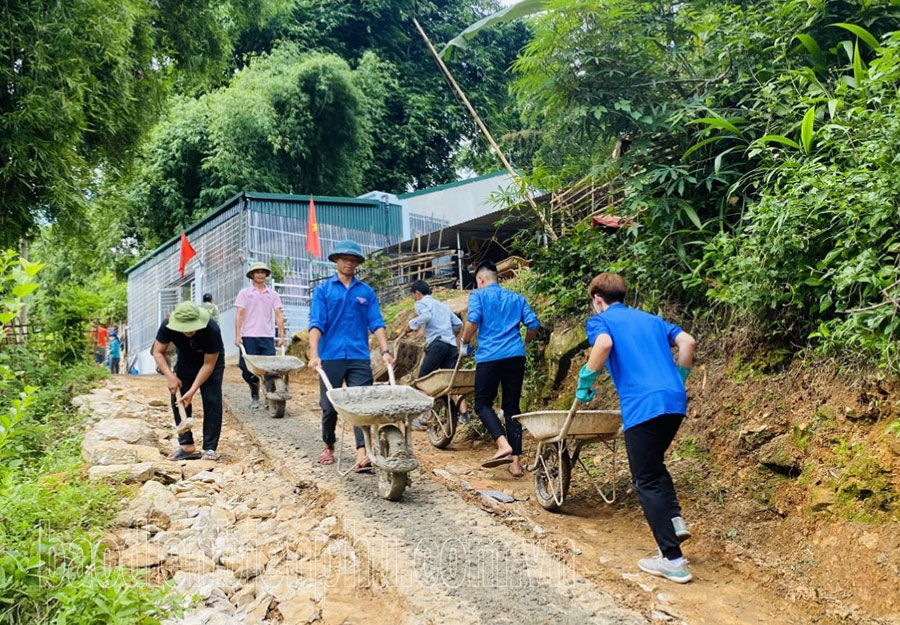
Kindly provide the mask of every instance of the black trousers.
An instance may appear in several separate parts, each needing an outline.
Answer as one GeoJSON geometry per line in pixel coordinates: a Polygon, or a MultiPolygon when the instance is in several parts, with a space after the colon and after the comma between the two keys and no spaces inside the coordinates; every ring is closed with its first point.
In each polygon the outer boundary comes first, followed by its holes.
{"type": "MultiPolygon", "coordinates": [[[[242,342],[245,350],[248,355],[275,355],[275,339],[271,337],[242,337],[242,342]]],[[[242,372],[243,379],[247,382],[250,387],[252,397],[258,397],[259,389],[258,391],[259,378],[248,370],[242,354],[239,357],[239,366],[242,372]]],[[[265,379],[269,381],[269,375],[265,379]]]]}
{"type": "MultiPolygon", "coordinates": [[[[346,382],[348,387],[372,385],[374,380],[369,360],[353,359],[340,359],[336,360],[322,361],[321,367],[334,388],[340,388],[346,382]]],[[[322,421],[322,433],[323,441],[329,446],[333,446],[336,440],[335,432],[337,420],[337,412],[327,397],[327,391],[324,382],[320,380],[320,406],[323,410],[322,421]]],[[[362,431],[359,427],[354,427],[354,432],[356,448],[364,447],[364,439],[362,431]]]]}
{"type": "Polygon", "coordinates": [[[624,434],[627,454],[631,471],[633,483],[643,511],[662,555],[668,559],[674,559],[682,556],[682,554],[671,519],[682,514],[672,479],[664,463],[664,456],[685,416],[678,414],[665,414],[627,429],[624,434]]]}
{"type": "Polygon", "coordinates": [[[454,369],[458,355],[458,351],[454,345],[451,345],[439,339],[435,339],[427,346],[419,372],[418,377],[422,377],[438,369],[454,369]]]}
{"type": "MultiPolygon", "coordinates": [[[[223,403],[222,396],[222,384],[224,373],[224,366],[214,368],[211,375],[200,388],[204,415],[203,422],[203,450],[216,450],[218,445],[221,432],[223,403]]],[[[192,386],[200,369],[176,369],[175,374],[182,383],[182,390],[186,391],[192,386]]],[[[194,440],[192,432],[186,432],[179,435],[179,445],[194,445],[194,440]]],[[[175,396],[171,395],[171,403],[176,425],[180,424],[181,420],[175,401],[175,396]]],[[[191,418],[193,405],[185,407],[186,416],[191,418]]]]}
{"type": "Polygon", "coordinates": [[[525,356],[519,356],[477,363],[475,378],[475,411],[494,440],[505,434],[513,450],[513,455],[522,455],[522,426],[512,418],[520,413],[521,392],[525,371],[525,356]],[[505,432],[492,406],[497,395],[498,387],[502,389],[502,400],[501,404],[506,424],[505,432]]]}

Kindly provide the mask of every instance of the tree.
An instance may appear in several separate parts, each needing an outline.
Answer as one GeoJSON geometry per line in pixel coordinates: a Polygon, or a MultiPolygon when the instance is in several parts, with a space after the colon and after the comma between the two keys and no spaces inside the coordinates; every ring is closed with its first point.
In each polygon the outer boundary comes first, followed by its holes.
{"type": "MultiPolygon", "coordinates": [[[[355,195],[362,191],[364,165],[372,152],[369,113],[381,107],[377,97],[366,98],[358,83],[361,76],[335,55],[300,52],[296,45],[286,44],[255,58],[233,78],[232,84],[197,98],[176,99],[168,116],[153,130],[137,165],[124,188],[133,230],[148,246],[165,239],[241,190],[257,190],[335,195],[355,195]]],[[[375,58],[363,63],[369,69],[363,73],[368,80],[380,71],[375,58]]]]}
{"type": "MultiPolygon", "coordinates": [[[[245,31],[238,46],[246,55],[271,49],[279,39],[293,41],[303,48],[329,51],[343,58],[355,68],[365,72],[373,69],[371,58],[379,59],[379,79],[366,82],[366,94],[378,93],[373,100],[382,104],[372,112],[372,155],[363,174],[363,187],[399,193],[456,179],[457,163],[453,157],[468,144],[466,164],[489,170],[498,168],[495,159],[478,160],[487,150],[476,127],[435,64],[411,20],[415,15],[436,45],[451,38],[468,23],[500,7],[496,0],[432,0],[424,3],[411,0],[298,0],[292,19],[262,29],[245,31]]],[[[527,30],[520,22],[484,34],[482,44],[457,56],[450,68],[490,127],[500,136],[520,130],[518,115],[508,89],[510,78],[507,69],[527,39],[527,30]]]]}
{"type": "Polygon", "coordinates": [[[282,6],[286,0],[199,0],[188,3],[172,0],[84,0],[76,2],[55,2],[48,0],[0,1],[0,82],[5,86],[0,92],[0,245],[8,246],[31,233],[36,224],[50,222],[77,223],[87,203],[84,190],[98,167],[113,167],[127,162],[140,138],[159,114],[168,95],[175,89],[190,90],[220,81],[232,57],[232,45],[242,27],[282,6]]]}

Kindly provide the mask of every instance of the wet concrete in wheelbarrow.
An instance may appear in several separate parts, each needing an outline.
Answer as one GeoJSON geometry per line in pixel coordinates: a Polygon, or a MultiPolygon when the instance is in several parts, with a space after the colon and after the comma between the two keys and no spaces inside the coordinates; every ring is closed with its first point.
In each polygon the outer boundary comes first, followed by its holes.
{"type": "MultiPolygon", "coordinates": [[[[321,466],[315,462],[322,448],[317,394],[309,386],[298,389],[285,419],[273,419],[263,410],[250,411],[247,386],[227,382],[224,389],[226,405],[239,418],[248,436],[257,440],[283,474],[297,484],[310,484],[333,495],[328,511],[341,519],[343,531],[377,568],[366,582],[390,586],[405,599],[410,610],[406,623],[538,623],[624,625],[649,623],[642,614],[623,607],[616,597],[600,589],[575,571],[572,551],[563,542],[539,537],[525,538],[416,470],[411,475],[411,483],[400,502],[389,502],[378,497],[375,476],[352,474],[342,479],[334,466],[321,466]]],[[[352,461],[352,433],[348,430],[344,438],[344,468],[352,461]]]]}

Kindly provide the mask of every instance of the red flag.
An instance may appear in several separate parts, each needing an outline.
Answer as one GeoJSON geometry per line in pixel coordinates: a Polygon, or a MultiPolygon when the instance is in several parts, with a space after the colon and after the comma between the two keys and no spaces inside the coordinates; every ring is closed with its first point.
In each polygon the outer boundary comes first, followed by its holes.
{"type": "Polygon", "coordinates": [[[185,233],[182,231],[181,238],[181,242],[179,266],[179,273],[182,278],[185,273],[186,266],[191,259],[197,254],[188,240],[185,233]]]}
{"type": "Polygon", "coordinates": [[[320,258],[322,254],[315,211],[315,207],[312,195],[311,194],[309,203],[308,216],[306,232],[306,248],[309,253],[320,258]]]}

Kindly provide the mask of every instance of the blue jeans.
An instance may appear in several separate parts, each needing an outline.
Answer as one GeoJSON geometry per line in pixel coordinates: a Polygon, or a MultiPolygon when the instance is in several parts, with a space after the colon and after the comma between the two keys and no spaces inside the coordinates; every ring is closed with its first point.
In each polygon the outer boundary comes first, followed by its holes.
{"type": "MultiPolygon", "coordinates": [[[[248,355],[275,355],[275,339],[272,337],[242,337],[242,342],[245,350],[248,355]]],[[[239,366],[242,372],[243,379],[247,382],[250,387],[252,397],[258,397],[259,389],[258,391],[259,378],[247,369],[242,353],[239,359],[239,366]]]]}
{"type": "MultiPolygon", "coordinates": [[[[322,368],[334,388],[340,388],[346,380],[347,387],[372,385],[374,380],[369,360],[346,359],[322,361],[322,368]]],[[[327,397],[327,391],[324,382],[320,380],[320,406],[323,410],[322,421],[322,437],[326,445],[333,447],[336,439],[335,432],[337,420],[337,412],[327,397]]],[[[354,434],[357,449],[365,446],[362,429],[354,426],[354,434]]]]}

